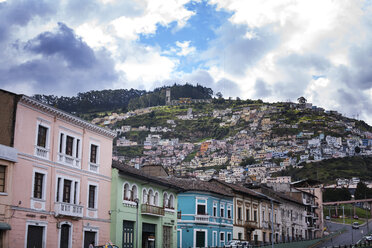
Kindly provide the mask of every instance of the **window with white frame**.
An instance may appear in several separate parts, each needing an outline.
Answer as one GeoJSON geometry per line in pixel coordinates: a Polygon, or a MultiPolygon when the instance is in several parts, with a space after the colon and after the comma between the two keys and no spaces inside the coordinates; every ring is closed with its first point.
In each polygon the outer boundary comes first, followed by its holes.
{"type": "Polygon", "coordinates": [[[44,121],[39,120],[37,123],[36,143],[35,150],[35,155],[39,157],[48,158],[49,154],[49,142],[50,130],[50,126],[44,121]]]}
{"type": "Polygon", "coordinates": [[[232,235],[229,231],[227,234],[227,242],[231,240],[232,240],[232,235]]]}
{"type": "Polygon", "coordinates": [[[231,210],[232,206],[231,205],[227,205],[227,218],[231,219],[232,217],[232,208],[231,210]]]}
{"type": "Polygon", "coordinates": [[[159,205],[159,194],[156,190],[154,197],[154,205],[157,206],[159,205]]]}
{"type": "Polygon", "coordinates": [[[125,200],[129,201],[130,199],[131,194],[130,189],[130,187],[129,183],[124,183],[124,187],[123,200],[125,200]]]}
{"type": "Polygon", "coordinates": [[[62,176],[58,176],[57,179],[57,185],[56,190],[57,188],[56,197],[56,202],[61,202],[79,205],[79,191],[80,183],[78,180],[64,177],[62,176]]]}
{"type": "Polygon", "coordinates": [[[169,197],[168,204],[168,208],[173,209],[174,209],[174,198],[173,194],[170,194],[169,197]]]}
{"type": "Polygon", "coordinates": [[[224,232],[220,232],[220,243],[226,242],[225,241],[225,233],[224,232]]]}
{"type": "Polygon", "coordinates": [[[217,202],[213,202],[213,216],[216,217],[217,215],[217,202]]]}
{"type": "Polygon", "coordinates": [[[199,215],[206,215],[207,213],[207,204],[206,200],[198,199],[197,198],[196,214],[199,215]]]}
{"type": "Polygon", "coordinates": [[[33,198],[38,199],[45,199],[45,181],[46,175],[40,171],[36,171],[34,172],[33,185],[33,198]]]}
{"type": "Polygon", "coordinates": [[[97,185],[93,184],[88,184],[88,208],[93,209],[97,209],[97,196],[98,194],[97,185]]]}
{"type": "Polygon", "coordinates": [[[98,172],[99,166],[99,158],[100,158],[99,154],[100,150],[99,145],[95,143],[91,143],[90,145],[89,162],[89,170],[94,172],[98,172]]]}
{"type": "Polygon", "coordinates": [[[225,213],[224,208],[225,210],[225,205],[224,204],[220,204],[220,217],[224,218],[225,216],[224,211],[225,213]]]}
{"type": "Polygon", "coordinates": [[[62,131],[61,131],[59,135],[59,154],[58,158],[60,162],[76,167],[80,167],[81,151],[81,137],[62,131]]]}
{"type": "Polygon", "coordinates": [[[148,198],[147,203],[150,205],[154,205],[154,191],[151,189],[149,189],[148,194],[148,198]]]}
{"type": "Polygon", "coordinates": [[[143,189],[142,196],[142,203],[144,204],[148,204],[148,200],[147,191],[146,189],[143,189]]]}
{"type": "Polygon", "coordinates": [[[174,195],[172,193],[168,194],[169,193],[165,192],[163,194],[163,204],[164,208],[173,209],[174,209],[174,195]]]}
{"type": "Polygon", "coordinates": [[[166,208],[168,207],[169,197],[168,199],[168,194],[169,193],[165,192],[163,194],[163,207],[166,208]]]}
{"type": "Polygon", "coordinates": [[[0,192],[4,193],[6,189],[5,185],[6,187],[6,168],[7,170],[6,166],[2,165],[0,165],[0,192]]]}

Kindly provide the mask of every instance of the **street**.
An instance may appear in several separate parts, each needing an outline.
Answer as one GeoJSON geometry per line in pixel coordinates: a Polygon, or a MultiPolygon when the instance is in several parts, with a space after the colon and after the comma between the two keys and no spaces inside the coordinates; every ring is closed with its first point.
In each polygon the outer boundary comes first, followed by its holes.
{"type": "MultiPolygon", "coordinates": [[[[335,232],[339,231],[343,229],[347,230],[341,234],[326,241],[315,247],[318,248],[325,247],[329,247],[343,245],[349,245],[353,243],[355,244],[356,243],[362,239],[367,233],[367,225],[365,224],[361,225],[358,229],[352,229],[351,225],[336,223],[328,221],[325,221],[325,227],[326,225],[328,231],[332,233],[335,232]]],[[[372,229],[372,221],[369,221],[369,230],[371,233],[372,229]]]]}

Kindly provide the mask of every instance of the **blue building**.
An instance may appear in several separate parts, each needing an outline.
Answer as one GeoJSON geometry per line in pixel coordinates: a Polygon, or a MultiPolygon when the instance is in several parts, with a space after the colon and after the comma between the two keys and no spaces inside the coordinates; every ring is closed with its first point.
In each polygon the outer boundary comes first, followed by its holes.
{"type": "Polygon", "coordinates": [[[233,236],[233,197],[228,188],[217,185],[210,182],[188,179],[177,179],[177,185],[185,190],[178,195],[178,208],[181,212],[181,219],[178,220],[177,231],[178,248],[201,247],[223,247],[233,236]]]}

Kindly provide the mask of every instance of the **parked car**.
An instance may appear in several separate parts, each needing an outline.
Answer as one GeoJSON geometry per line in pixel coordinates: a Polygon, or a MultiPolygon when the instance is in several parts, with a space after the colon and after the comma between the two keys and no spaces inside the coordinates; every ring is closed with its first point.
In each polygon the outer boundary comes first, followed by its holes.
{"type": "Polygon", "coordinates": [[[358,222],[354,222],[352,225],[352,229],[359,229],[359,223],[358,222]]]}
{"type": "Polygon", "coordinates": [[[370,235],[365,237],[366,241],[372,241],[372,236],[370,235]]]}
{"type": "Polygon", "coordinates": [[[330,216],[325,216],[327,217],[324,219],[329,220],[331,219],[330,216]]]}
{"type": "Polygon", "coordinates": [[[359,218],[358,215],[354,215],[353,217],[354,219],[358,219],[359,218]]]}
{"type": "Polygon", "coordinates": [[[229,240],[225,246],[227,248],[236,248],[240,247],[240,241],[238,240],[230,240],[230,242],[229,240]]]}
{"type": "Polygon", "coordinates": [[[253,246],[251,245],[250,245],[248,241],[241,241],[240,244],[239,248],[250,248],[253,246]]]}

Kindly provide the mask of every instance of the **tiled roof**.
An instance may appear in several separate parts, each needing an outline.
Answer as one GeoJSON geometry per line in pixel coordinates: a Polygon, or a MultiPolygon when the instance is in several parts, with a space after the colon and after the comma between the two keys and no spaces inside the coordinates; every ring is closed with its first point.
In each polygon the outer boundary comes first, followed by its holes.
{"type": "Polygon", "coordinates": [[[120,174],[124,176],[129,176],[134,177],[141,180],[147,181],[164,186],[173,188],[177,190],[182,191],[183,189],[169,180],[169,178],[160,178],[153,176],[150,175],[140,170],[128,165],[126,165],[118,161],[112,161],[112,167],[118,169],[120,174]]]}

